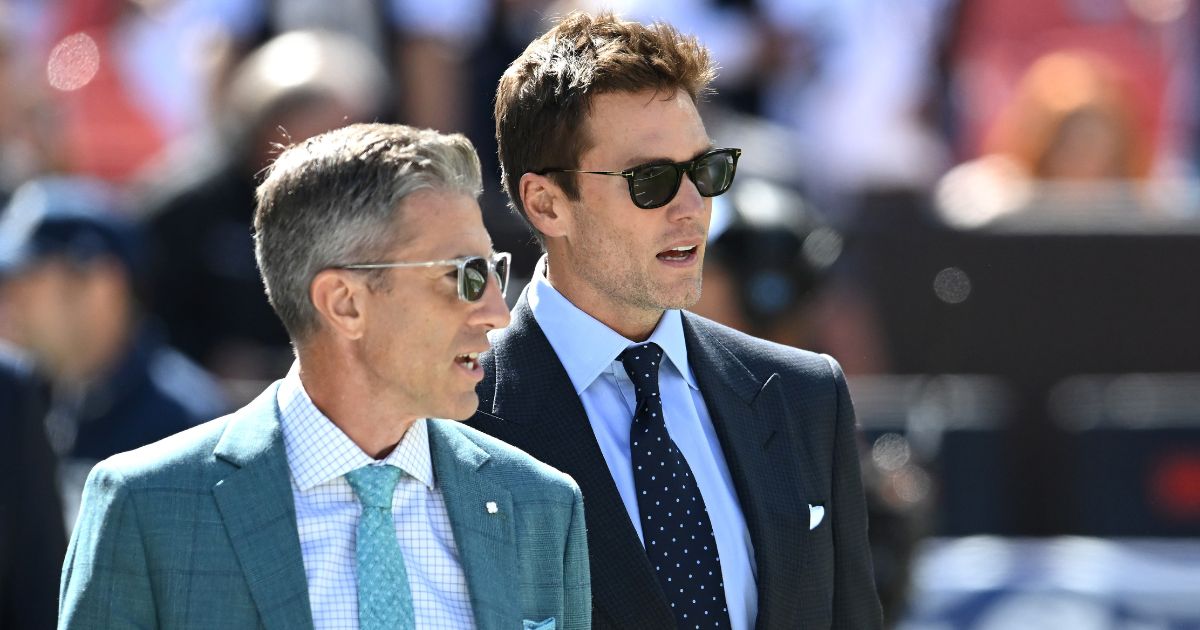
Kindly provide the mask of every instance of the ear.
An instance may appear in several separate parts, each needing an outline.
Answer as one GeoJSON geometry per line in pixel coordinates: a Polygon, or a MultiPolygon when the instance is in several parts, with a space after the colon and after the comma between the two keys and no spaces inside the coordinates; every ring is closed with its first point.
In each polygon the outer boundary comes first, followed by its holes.
{"type": "Polygon", "coordinates": [[[365,329],[366,320],[363,307],[363,301],[367,290],[365,279],[350,271],[335,269],[327,269],[317,273],[310,286],[310,298],[321,319],[335,335],[352,340],[360,339],[365,329]]]}
{"type": "Polygon", "coordinates": [[[549,176],[530,173],[524,173],[519,182],[519,192],[526,215],[533,226],[547,238],[560,237],[567,233],[569,223],[568,202],[561,188],[549,176]]]}

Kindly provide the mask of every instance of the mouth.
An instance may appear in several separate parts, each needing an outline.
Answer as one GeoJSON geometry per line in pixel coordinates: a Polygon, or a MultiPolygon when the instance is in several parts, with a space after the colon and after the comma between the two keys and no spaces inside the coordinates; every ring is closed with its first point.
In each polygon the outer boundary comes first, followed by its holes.
{"type": "Polygon", "coordinates": [[[697,259],[698,253],[698,245],[685,245],[671,248],[660,252],[656,255],[657,259],[665,263],[675,266],[686,266],[691,264],[697,259]]]}
{"type": "Polygon", "coordinates": [[[455,357],[455,362],[471,370],[475,369],[478,365],[478,359],[479,353],[472,353],[460,354],[455,357]]]}
{"type": "Polygon", "coordinates": [[[459,367],[477,380],[482,378],[483,372],[478,360],[479,352],[473,352],[471,353],[461,354],[456,356],[454,361],[459,367]]]}

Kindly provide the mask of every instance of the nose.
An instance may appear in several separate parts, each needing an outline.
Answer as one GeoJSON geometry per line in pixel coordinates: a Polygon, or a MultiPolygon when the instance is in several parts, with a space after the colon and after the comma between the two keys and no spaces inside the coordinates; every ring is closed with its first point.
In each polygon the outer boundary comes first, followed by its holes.
{"type": "Polygon", "coordinates": [[[708,200],[700,195],[695,184],[689,176],[685,174],[680,183],[680,187],[675,197],[668,206],[668,216],[671,221],[700,218],[707,209],[708,200]]]}
{"type": "Polygon", "coordinates": [[[507,304],[500,292],[498,279],[493,275],[488,283],[483,296],[480,298],[477,309],[474,314],[473,324],[484,326],[487,330],[506,327],[510,322],[511,318],[507,304]]]}

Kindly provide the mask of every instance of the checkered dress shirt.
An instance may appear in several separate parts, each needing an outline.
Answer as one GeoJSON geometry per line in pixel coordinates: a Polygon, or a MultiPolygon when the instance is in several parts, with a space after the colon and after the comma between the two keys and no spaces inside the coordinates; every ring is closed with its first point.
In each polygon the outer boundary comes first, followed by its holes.
{"type": "MultiPolygon", "coordinates": [[[[344,474],[375,462],[314,406],[293,368],[278,389],[278,402],[296,509],[298,529],[315,629],[359,630],[355,566],[355,534],[362,508],[344,474]]],[[[416,421],[399,444],[382,462],[404,470],[393,497],[393,515],[399,543],[404,555],[418,628],[455,630],[475,628],[466,580],[456,547],[444,498],[435,483],[425,419],[416,421]]]]}

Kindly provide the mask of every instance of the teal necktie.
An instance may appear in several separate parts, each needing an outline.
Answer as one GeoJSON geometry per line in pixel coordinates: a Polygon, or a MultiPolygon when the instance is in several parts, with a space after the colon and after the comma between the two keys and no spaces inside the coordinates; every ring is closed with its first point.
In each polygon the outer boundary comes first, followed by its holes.
{"type": "Polygon", "coordinates": [[[411,594],[402,552],[398,542],[391,510],[393,494],[402,471],[393,465],[361,467],[346,474],[347,479],[363,506],[363,512],[357,528],[356,556],[357,568],[359,620],[360,630],[411,630],[416,627],[411,594]]]}

